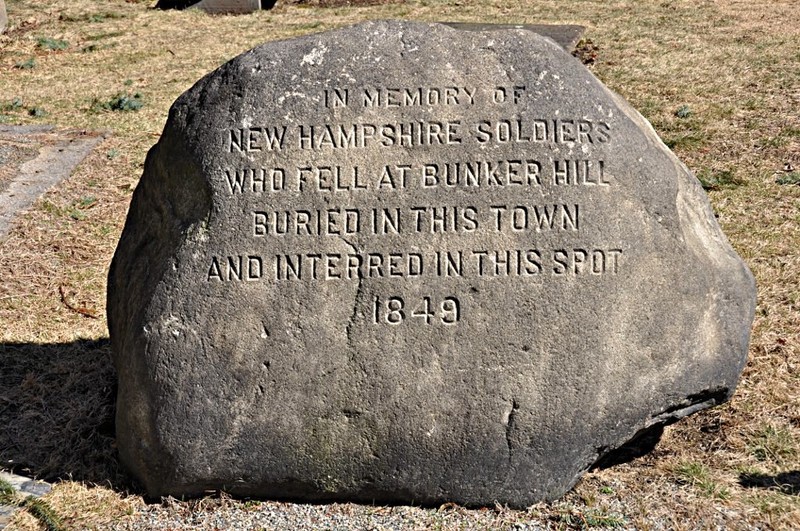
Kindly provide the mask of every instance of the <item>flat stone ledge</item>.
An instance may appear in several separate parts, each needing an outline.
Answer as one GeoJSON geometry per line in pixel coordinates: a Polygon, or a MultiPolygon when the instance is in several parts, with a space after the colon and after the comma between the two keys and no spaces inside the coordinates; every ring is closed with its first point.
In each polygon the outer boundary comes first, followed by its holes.
{"type": "MultiPolygon", "coordinates": [[[[43,496],[52,490],[52,485],[46,482],[37,480],[3,471],[0,471],[0,480],[7,482],[23,497],[32,496],[37,498],[43,496]]],[[[6,528],[10,522],[13,516],[19,508],[18,507],[5,505],[0,504],[0,530],[6,528]]]]}
{"type": "Polygon", "coordinates": [[[0,35],[4,32],[7,26],[7,21],[8,23],[5,4],[5,0],[0,0],[0,35]]]}
{"type": "Polygon", "coordinates": [[[200,9],[210,14],[242,14],[251,13],[260,10],[272,9],[277,0],[159,0],[156,7],[162,9],[178,9],[195,8],[200,9]]]}
{"type": "Polygon", "coordinates": [[[107,135],[103,133],[72,130],[58,131],[52,126],[0,126],[0,239],[4,238],[18,212],[30,208],[37,199],[56,184],[70,175],[73,170],[107,135]]]}

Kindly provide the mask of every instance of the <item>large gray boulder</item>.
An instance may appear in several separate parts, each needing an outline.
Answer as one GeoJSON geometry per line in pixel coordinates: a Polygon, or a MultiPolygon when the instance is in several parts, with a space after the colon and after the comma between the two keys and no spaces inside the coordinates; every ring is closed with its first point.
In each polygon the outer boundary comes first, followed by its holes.
{"type": "Polygon", "coordinates": [[[638,435],[730,398],[745,362],[755,298],[753,277],[721,233],[702,188],[639,114],[552,41],[527,31],[467,32],[438,25],[404,22],[369,22],[349,28],[262,45],[208,74],[175,102],[160,141],[150,150],[108,278],[108,322],[119,383],[117,429],[120,458],[151,495],[191,495],[218,488],[237,495],[296,499],[526,505],[562,496],[588,468],[638,435]]]}

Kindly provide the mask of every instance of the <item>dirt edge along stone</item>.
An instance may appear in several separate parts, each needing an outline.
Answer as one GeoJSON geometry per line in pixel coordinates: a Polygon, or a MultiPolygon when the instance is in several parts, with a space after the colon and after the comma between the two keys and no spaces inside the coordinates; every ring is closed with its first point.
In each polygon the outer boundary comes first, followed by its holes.
{"type": "Polygon", "coordinates": [[[525,505],[562,496],[593,463],[642,433],[731,397],[745,362],[755,301],[753,276],[722,235],[701,186],[640,115],[552,41],[527,31],[465,32],[434,24],[375,20],[344,29],[261,45],[207,75],[174,103],[160,141],[150,150],[109,275],[108,321],[119,382],[117,430],[121,459],[151,495],[193,495],[219,488],[236,495],[313,500],[525,505]]]}

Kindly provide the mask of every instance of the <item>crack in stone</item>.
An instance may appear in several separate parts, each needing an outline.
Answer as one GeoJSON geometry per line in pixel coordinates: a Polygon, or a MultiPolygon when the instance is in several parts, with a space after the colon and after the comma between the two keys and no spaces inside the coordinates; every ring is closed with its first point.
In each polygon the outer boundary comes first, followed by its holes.
{"type": "MultiPolygon", "coordinates": [[[[352,331],[357,316],[358,302],[362,295],[363,291],[363,278],[359,273],[358,278],[358,282],[353,301],[353,308],[345,329],[348,347],[350,353],[351,360],[353,360],[353,352],[352,348],[353,344],[352,331]]],[[[340,239],[351,248],[354,253],[359,254],[360,252],[358,248],[344,237],[340,236],[340,239]]]]}
{"type": "Polygon", "coordinates": [[[511,408],[507,414],[506,421],[505,437],[508,450],[508,459],[511,460],[513,449],[512,433],[516,427],[516,416],[519,409],[519,405],[516,399],[512,398],[511,403],[511,408]]]}
{"type": "Polygon", "coordinates": [[[401,31],[400,33],[399,31],[399,40],[402,46],[402,48],[400,51],[400,57],[405,57],[405,53],[408,48],[409,48],[408,44],[405,39],[405,32],[401,31]]]}
{"type": "Polygon", "coordinates": [[[363,291],[363,280],[359,274],[357,287],[353,302],[353,309],[346,326],[346,334],[348,346],[352,347],[352,328],[355,322],[357,316],[358,302],[362,295],[363,291]]]}

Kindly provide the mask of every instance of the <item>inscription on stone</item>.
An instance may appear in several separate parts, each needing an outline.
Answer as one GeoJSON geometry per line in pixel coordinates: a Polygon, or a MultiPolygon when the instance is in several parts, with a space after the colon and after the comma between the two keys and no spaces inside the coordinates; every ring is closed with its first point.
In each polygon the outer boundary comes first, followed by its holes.
{"type": "MultiPolygon", "coordinates": [[[[261,241],[251,249],[276,247],[271,239],[289,238],[309,251],[289,254],[255,254],[211,257],[205,281],[321,281],[381,278],[409,281],[437,278],[481,278],[618,274],[623,262],[621,245],[598,249],[581,228],[581,212],[587,210],[587,203],[543,203],[551,197],[592,202],[594,198],[581,189],[571,195],[560,188],[614,188],[613,177],[605,171],[604,153],[594,154],[589,146],[606,144],[614,139],[611,125],[600,115],[596,119],[556,117],[521,118],[538,96],[524,85],[488,86],[403,87],[327,87],[310,98],[315,102],[313,116],[322,116],[327,109],[354,110],[379,108],[382,120],[322,124],[302,123],[234,128],[219,132],[224,151],[241,156],[230,159],[231,167],[222,168],[224,188],[230,195],[265,197],[272,203],[286,201],[293,208],[284,210],[254,210],[236,226],[249,227],[252,237],[261,241]],[[571,249],[553,248],[495,249],[484,246],[411,253],[401,251],[427,235],[446,234],[541,233],[550,231],[576,233],[578,246],[571,249]],[[342,237],[400,235],[405,241],[391,250],[342,253],[326,249],[326,241],[339,242],[342,237]],[[413,190],[422,201],[403,206],[347,207],[377,193],[402,197],[413,190]],[[330,158],[340,150],[367,150],[381,153],[366,164],[330,164],[330,158]],[[433,160],[414,160],[409,148],[458,146],[462,151],[433,160]],[[479,114],[493,119],[436,119],[446,107],[481,107],[479,114]],[[441,202],[467,190],[477,190],[498,201],[451,204],[441,202]],[[477,160],[470,155],[485,147],[509,147],[503,154],[519,155],[512,159],[477,160]],[[544,204],[501,203],[508,193],[532,194],[544,204]],[[304,164],[253,167],[249,164],[266,154],[271,161],[300,159],[304,164]],[[559,145],[579,146],[580,158],[557,158],[552,150],[559,145]],[[427,120],[401,121],[407,108],[424,111],[427,120]],[[307,165],[302,152],[311,151],[326,162],[322,165],[307,165]],[[325,209],[316,208],[324,197],[325,209]]],[[[377,317],[380,306],[376,301],[376,323],[400,323],[377,317]]],[[[390,304],[401,305],[403,298],[389,297],[390,304]]],[[[396,307],[392,317],[403,313],[396,307]]],[[[372,239],[380,249],[379,238],[372,239]]]]}
{"type": "Polygon", "coordinates": [[[729,397],[744,364],[754,305],[753,277],[723,237],[697,181],[660,141],[645,120],[553,42],[526,31],[464,32],[438,25],[398,22],[371,22],[342,30],[264,45],[242,55],[205,77],[175,103],[161,139],[149,154],[109,276],[108,320],[119,381],[117,425],[121,459],[153,496],[197,494],[219,488],[238,495],[323,500],[525,505],[561,496],[593,463],[640,434],[729,397]]]}

